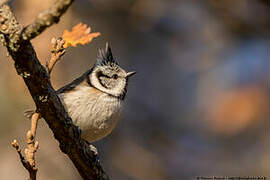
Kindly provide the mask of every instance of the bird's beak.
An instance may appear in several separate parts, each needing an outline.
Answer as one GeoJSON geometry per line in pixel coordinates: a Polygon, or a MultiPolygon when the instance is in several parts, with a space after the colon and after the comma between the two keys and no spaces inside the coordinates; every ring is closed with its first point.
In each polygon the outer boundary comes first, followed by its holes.
{"type": "Polygon", "coordinates": [[[127,77],[130,77],[134,75],[135,74],[137,73],[134,71],[130,72],[127,73],[127,77]]]}

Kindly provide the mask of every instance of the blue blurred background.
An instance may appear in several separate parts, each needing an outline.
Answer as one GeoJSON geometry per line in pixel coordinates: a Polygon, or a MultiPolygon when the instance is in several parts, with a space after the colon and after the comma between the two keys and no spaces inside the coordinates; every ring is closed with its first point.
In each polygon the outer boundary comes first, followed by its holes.
{"type": "MultiPolygon", "coordinates": [[[[77,0],[59,22],[32,41],[40,60],[44,64],[50,56],[49,45],[52,38],[61,36],[63,31],[81,22],[91,26],[93,32],[100,32],[101,36],[95,39],[89,45],[70,48],[55,68],[52,75],[52,83],[56,89],[66,84],[84,72],[95,63],[97,51],[108,41],[118,62],[127,70],[134,70],[138,72],[130,81],[124,110],[116,129],[109,136],[94,144],[98,147],[101,162],[111,179],[126,180],[165,180],[194,179],[198,176],[261,176],[270,177],[270,133],[269,128],[270,108],[270,2],[266,0],[208,0],[204,1],[186,0],[77,0]]],[[[9,143],[15,138],[20,142],[21,146],[25,146],[25,134],[31,123],[22,115],[25,109],[33,108],[34,104],[21,78],[17,76],[10,57],[7,57],[5,48],[1,47],[0,84],[0,179],[26,179],[28,175],[20,163],[15,151],[9,143]]],[[[65,155],[60,152],[58,145],[46,123],[42,120],[39,124],[37,135],[40,147],[36,155],[38,171],[38,179],[80,179],[73,165],[65,155]]],[[[10,2],[18,20],[25,25],[31,23],[38,13],[48,8],[55,1],[31,0],[19,0],[10,2]]]]}

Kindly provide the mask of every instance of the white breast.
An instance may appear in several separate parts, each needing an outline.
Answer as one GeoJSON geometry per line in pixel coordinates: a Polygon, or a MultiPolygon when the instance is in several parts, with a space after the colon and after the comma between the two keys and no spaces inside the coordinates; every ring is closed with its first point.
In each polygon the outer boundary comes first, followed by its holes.
{"type": "Polygon", "coordinates": [[[104,137],[110,133],[114,128],[119,118],[120,111],[121,107],[121,100],[115,97],[111,96],[96,89],[88,86],[80,86],[73,90],[67,93],[59,94],[59,96],[66,109],[73,121],[73,123],[80,127],[82,130],[82,137],[88,141],[91,142],[98,140],[104,137]]]}

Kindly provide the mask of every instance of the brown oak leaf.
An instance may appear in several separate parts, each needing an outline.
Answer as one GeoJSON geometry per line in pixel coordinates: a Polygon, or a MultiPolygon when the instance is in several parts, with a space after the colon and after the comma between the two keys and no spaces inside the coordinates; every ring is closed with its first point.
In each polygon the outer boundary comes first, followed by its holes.
{"type": "Polygon", "coordinates": [[[65,41],[64,48],[70,47],[71,46],[75,47],[79,44],[85,45],[86,44],[91,42],[93,38],[100,36],[100,33],[98,32],[91,33],[91,28],[89,27],[85,24],[80,23],[73,27],[71,32],[67,30],[64,30],[62,37],[65,41]]]}

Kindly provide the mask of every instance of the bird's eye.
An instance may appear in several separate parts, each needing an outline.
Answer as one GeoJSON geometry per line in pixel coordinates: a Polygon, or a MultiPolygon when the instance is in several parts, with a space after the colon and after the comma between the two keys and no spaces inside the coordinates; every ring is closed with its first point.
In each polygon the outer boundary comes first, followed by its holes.
{"type": "Polygon", "coordinates": [[[116,75],[115,73],[112,77],[114,78],[112,79],[117,79],[118,77],[117,73],[116,75]]]}

